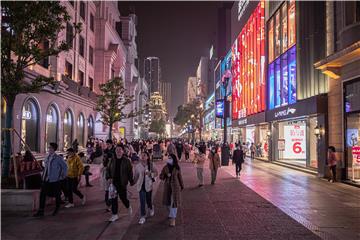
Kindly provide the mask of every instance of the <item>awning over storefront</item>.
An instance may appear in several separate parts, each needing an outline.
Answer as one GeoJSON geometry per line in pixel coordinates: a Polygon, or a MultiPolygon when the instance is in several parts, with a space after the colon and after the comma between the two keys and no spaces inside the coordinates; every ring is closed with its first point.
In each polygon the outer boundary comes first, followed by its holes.
{"type": "Polygon", "coordinates": [[[341,67],[353,62],[356,61],[360,60],[360,41],[358,41],[350,46],[338,52],[337,52],[314,64],[314,67],[322,71],[323,73],[332,78],[337,79],[340,77],[341,73],[341,67]]]}

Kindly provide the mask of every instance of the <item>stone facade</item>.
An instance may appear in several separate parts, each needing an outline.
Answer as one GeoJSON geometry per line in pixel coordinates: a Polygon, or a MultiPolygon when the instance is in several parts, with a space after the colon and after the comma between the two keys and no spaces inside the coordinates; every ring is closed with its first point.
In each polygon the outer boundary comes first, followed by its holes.
{"type": "MultiPolygon", "coordinates": [[[[70,51],[62,53],[57,57],[50,57],[48,66],[35,65],[27,69],[27,78],[31,80],[38,75],[53,76],[60,82],[57,90],[47,87],[37,94],[22,94],[18,95],[15,102],[13,119],[15,128],[27,144],[31,144],[36,149],[30,149],[36,152],[45,153],[49,141],[56,141],[59,145],[59,150],[63,150],[68,147],[74,139],[81,137],[80,146],[85,147],[86,141],[89,136],[93,136],[105,139],[109,130],[98,121],[100,117],[94,110],[96,102],[96,94],[100,92],[98,85],[104,83],[109,79],[115,76],[125,76],[126,55],[127,51],[121,39],[116,30],[116,23],[120,21],[120,14],[117,7],[117,2],[73,1],[62,2],[67,8],[73,22],[82,22],[82,31],[73,39],[73,47],[70,51]]],[[[14,137],[14,152],[21,151],[21,138],[14,137]]],[[[59,35],[59,41],[65,40],[70,26],[66,27],[59,35]]],[[[115,128],[115,135],[119,133],[115,128]]]]}

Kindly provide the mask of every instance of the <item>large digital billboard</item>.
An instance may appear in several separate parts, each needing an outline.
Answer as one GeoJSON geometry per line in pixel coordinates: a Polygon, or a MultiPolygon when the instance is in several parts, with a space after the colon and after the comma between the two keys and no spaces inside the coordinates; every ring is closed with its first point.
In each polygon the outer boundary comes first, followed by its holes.
{"type": "Polygon", "coordinates": [[[232,118],[237,119],[241,118],[264,111],[266,107],[266,94],[265,71],[265,33],[264,10],[264,1],[261,1],[256,8],[243,28],[232,47],[232,118]]]}

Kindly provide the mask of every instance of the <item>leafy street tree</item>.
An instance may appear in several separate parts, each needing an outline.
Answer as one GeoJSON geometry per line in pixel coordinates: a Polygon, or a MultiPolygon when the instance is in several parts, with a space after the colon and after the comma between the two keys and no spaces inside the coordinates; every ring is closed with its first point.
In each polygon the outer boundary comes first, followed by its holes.
{"type": "Polygon", "coordinates": [[[98,96],[97,104],[95,110],[99,112],[101,116],[100,120],[104,125],[109,126],[108,138],[112,140],[112,131],[113,125],[117,122],[121,122],[122,120],[135,117],[140,114],[144,111],[144,109],[132,110],[125,114],[125,109],[128,105],[132,104],[135,100],[133,95],[128,95],[124,86],[123,78],[116,77],[99,86],[102,93],[98,96]]]}
{"type": "MultiPolygon", "coordinates": [[[[14,103],[18,94],[35,93],[39,92],[46,86],[53,86],[57,82],[52,77],[38,76],[30,80],[26,78],[26,72],[29,67],[49,58],[51,56],[56,56],[61,52],[69,50],[72,45],[68,42],[59,40],[59,34],[71,20],[65,6],[62,6],[60,1],[29,1],[25,2],[17,1],[5,1],[1,3],[2,22],[1,23],[1,64],[2,76],[1,93],[6,103],[6,128],[9,129],[13,127],[12,119],[14,103]]],[[[10,131],[5,131],[5,144],[3,164],[3,176],[8,177],[9,163],[11,151],[10,131]]],[[[74,36],[81,31],[81,24],[73,24],[74,28],[74,36]]]]}
{"type": "Polygon", "coordinates": [[[160,135],[161,136],[165,134],[166,130],[165,124],[166,124],[164,120],[165,119],[159,118],[161,119],[156,119],[151,122],[150,127],[150,132],[154,132],[160,135]]]}
{"type": "MultiPolygon", "coordinates": [[[[202,102],[198,99],[195,99],[195,100],[189,103],[184,105],[179,105],[178,110],[174,119],[174,123],[179,125],[183,127],[185,124],[190,123],[193,127],[193,129],[197,129],[199,131],[200,139],[201,141],[202,135],[202,119],[204,114],[204,110],[202,106],[202,102]]],[[[193,137],[194,139],[194,134],[193,137]]]]}

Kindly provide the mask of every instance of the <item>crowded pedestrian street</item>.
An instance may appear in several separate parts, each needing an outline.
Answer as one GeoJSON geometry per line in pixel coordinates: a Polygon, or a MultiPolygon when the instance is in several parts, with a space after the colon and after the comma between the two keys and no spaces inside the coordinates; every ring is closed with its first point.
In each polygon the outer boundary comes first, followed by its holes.
{"type": "MultiPolygon", "coordinates": [[[[240,178],[236,178],[234,166],[226,166],[219,169],[217,181],[214,185],[210,185],[210,174],[205,166],[205,183],[203,187],[198,187],[196,179],[196,172],[192,163],[184,162],[180,164],[185,187],[181,194],[181,206],[178,213],[177,224],[175,228],[168,228],[167,208],[161,204],[162,194],[162,182],[156,178],[154,196],[155,216],[147,219],[146,224],[138,225],[139,213],[138,197],[133,187],[129,188],[129,199],[134,210],[132,215],[122,206],[119,211],[119,220],[111,223],[107,222],[108,218],[103,202],[103,194],[99,186],[99,181],[95,180],[93,188],[80,188],[88,199],[86,205],[70,209],[61,208],[60,213],[53,218],[48,211],[43,219],[33,219],[30,214],[9,215],[5,212],[2,217],[2,239],[125,239],[276,239],[360,239],[360,231],[358,227],[360,223],[360,189],[339,183],[331,184],[312,175],[271,164],[247,159],[243,167],[240,178]]],[[[155,167],[159,169],[166,163],[158,162],[155,167]]],[[[80,205],[80,201],[74,203],[80,205]]]]}

